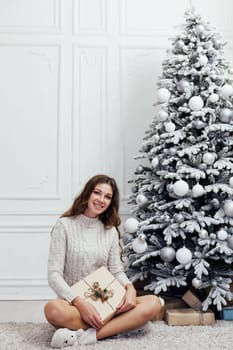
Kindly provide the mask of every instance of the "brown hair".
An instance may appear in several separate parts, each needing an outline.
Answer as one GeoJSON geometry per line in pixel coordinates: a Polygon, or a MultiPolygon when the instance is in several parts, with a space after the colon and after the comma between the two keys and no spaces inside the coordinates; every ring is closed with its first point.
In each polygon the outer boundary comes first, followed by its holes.
{"type": "Polygon", "coordinates": [[[70,217],[79,215],[84,213],[87,207],[88,200],[94,189],[97,184],[104,183],[109,184],[111,187],[113,192],[111,201],[109,207],[103,213],[99,215],[99,218],[106,228],[110,228],[115,226],[119,234],[118,226],[119,226],[121,222],[119,215],[119,191],[116,183],[114,179],[106,175],[96,175],[89,180],[84,187],[80,194],[75,199],[71,207],[65,212],[60,217],[70,217]]]}

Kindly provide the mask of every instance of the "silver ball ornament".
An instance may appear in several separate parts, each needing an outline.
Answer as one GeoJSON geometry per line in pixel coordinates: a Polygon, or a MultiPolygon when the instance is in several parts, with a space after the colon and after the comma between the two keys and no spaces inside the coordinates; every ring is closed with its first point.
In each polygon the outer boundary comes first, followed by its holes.
{"type": "Polygon", "coordinates": [[[178,213],[173,216],[174,220],[178,223],[182,223],[184,220],[184,216],[180,213],[178,213]]]}
{"type": "Polygon", "coordinates": [[[174,183],[173,190],[176,195],[181,197],[187,194],[189,190],[189,186],[187,182],[183,180],[179,180],[174,183]]]}
{"type": "Polygon", "coordinates": [[[220,120],[224,123],[230,123],[230,122],[233,118],[233,110],[229,108],[223,108],[220,112],[220,120]]]}
{"type": "Polygon", "coordinates": [[[136,202],[138,205],[142,205],[147,203],[148,200],[147,197],[142,194],[138,194],[136,197],[136,202]]]}
{"type": "Polygon", "coordinates": [[[199,96],[195,96],[191,97],[191,98],[188,103],[190,109],[194,111],[198,111],[202,109],[204,105],[204,103],[201,97],[199,96]]]}
{"type": "Polygon", "coordinates": [[[205,123],[199,120],[198,120],[193,123],[194,127],[198,130],[203,129],[205,127],[205,123]]]}
{"type": "Polygon", "coordinates": [[[176,255],[175,249],[174,248],[169,246],[167,246],[163,247],[160,251],[160,255],[161,259],[165,262],[171,262],[175,259],[176,255]]]}
{"type": "Polygon", "coordinates": [[[220,229],[217,233],[217,237],[218,239],[224,241],[222,240],[226,240],[228,235],[227,231],[223,230],[225,229],[220,229]]]}
{"type": "Polygon", "coordinates": [[[144,237],[144,235],[139,235],[132,243],[132,248],[134,251],[134,252],[139,254],[143,253],[147,250],[148,246],[146,241],[144,237]]]}
{"type": "Polygon", "coordinates": [[[233,217],[233,201],[231,200],[227,200],[224,204],[224,211],[227,216],[232,217],[233,217]]]}
{"type": "Polygon", "coordinates": [[[123,244],[126,245],[133,239],[133,235],[129,233],[125,233],[124,235],[123,233],[122,240],[123,244]]]}
{"type": "Polygon", "coordinates": [[[137,219],[133,218],[128,218],[124,224],[124,228],[125,232],[130,233],[134,233],[138,230],[139,226],[139,223],[137,219]]]}
{"type": "Polygon", "coordinates": [[[180,92],[184,92],[190,88],[190,83],[186,80],[180,80],[177,84],[177,90],[180,92]]]}
{"type": "Polygon", "coordinates": [[[178,249],[178,251],[176,253],[176,259],[180,264],[185,265],[191,262],[192,258],[192,254],[190,250],[185,247],[178,249]]]}
{"type": "Polygon", "coordinates": [[[165,125],[165,130],[169,133],[170,133],[174,132],[176,128],[175,124],[171,122],[167,122],[165,125]]]}
{"type": "Polygon", "coordinates": [[[209,97],[209,101],[213,103],[216,103],[219,99],[219,95],[215,93],[212,93],[209,97]]]}
{"type": "Polygon", "coordinates": [[[198,61],[198,62],[201,66],[205,66],[208,62],[208,59],[206,55],[201,55],[198,61]]]}
{"type": "Polygon", "coordinates": [[[137,193],[138,189],[138,186],[136,185],[132,186],[131,189],[132,193],[137,193]]]}
{"type": "Polygon", "coordinates": [[[192,189],[192,194],[194,198],[196,198],[201,196],[205,194],[205,191],[203,186],[199,184],[196,184],[192,189]]]}
{"type": "Polygon", "coordinates": [[[144,170],[143,166],[139,165],[136,169],[136,173],[139,174],[141,174],[144,170]]]}
{"type": "Polygon", "coordinates": [[[202,283],[202,281],[197,278],[193,278],[192,281],[192,283],[193,287],[197,289],[201,287],[202,283]]]}
{"type": "Polygon", "coordinates": [[[229,84],[225,84],[223,87],[222,85],[221,92],[224,97],[228,97],[232,95],[233,95],[233,87],[229,84]]]}
{"type": "Polygon", "coordinates": [[[159,121],[163,121],[167,120],[168,116],[168,113],[164,110],[159,110],[157,114],[157,116],[159,120],[159,121]]]}
{"type": "Polygon", "coordinates": [[[161,89],[157,90],[157,99],[159,103],[164,103],[168,101],[170,97],[170,95],[171,95],[169,90],[165,88],[159,88],[161,89]]]}
{"type": "Polygon", "coordinates": [[[208,238],[208,231],[204,229],[201,229],[199,233],[200,234],[198,234],[200,239],[204,239],[208,238]]]}
{"type": "Polygon", "coordinates": [[[214,163],[216,156],[216,154],[212,152],[212,153],[210,152],[208,152],[204,154],[203,157],[203,162],[209,165],[212,165],[214,163]]]}

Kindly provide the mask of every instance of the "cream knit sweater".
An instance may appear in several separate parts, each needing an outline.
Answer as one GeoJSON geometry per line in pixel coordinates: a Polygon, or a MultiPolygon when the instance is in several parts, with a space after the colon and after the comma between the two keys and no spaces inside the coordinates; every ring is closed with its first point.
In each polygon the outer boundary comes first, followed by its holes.
{"type": "Polygon", "coordinates": [[[79,216],[59,219],[52,230],[50,244],[48,266],[48,281],[50,286],[59,298],[65,299],[70,303],[77,295],[71,290],[70,286],[98,268],[105,265],[109,270],[122,285],[131,283],[124,272],[119,252],[119,243],[118,234],[115,228],[105,229],[101,221],[97,218],[89,218],[84,215],[79,216]]]}

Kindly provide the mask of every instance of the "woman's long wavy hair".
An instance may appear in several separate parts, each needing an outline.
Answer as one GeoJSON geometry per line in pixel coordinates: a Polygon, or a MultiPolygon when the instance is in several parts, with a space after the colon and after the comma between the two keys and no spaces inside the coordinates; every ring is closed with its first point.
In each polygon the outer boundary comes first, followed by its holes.
{"type": "Polygon", "coordinates": [[[106,175],[96,175],[89,180],[84,187],[80,194],[75,199],[71,207],[65,212],[60,217],[70,217],[79,215],[84,213],[87,207],[90,196],[95,188],[99,184],[109,184],[112,189],[112,198],[109,207],[103,213],[99,215],[99,218],[106,228],[110,228],[115,226],[119,234],[120,234],[118,227],[121,222],[119,215],[119,191],[116,183],[114,179],[106,175]]]}

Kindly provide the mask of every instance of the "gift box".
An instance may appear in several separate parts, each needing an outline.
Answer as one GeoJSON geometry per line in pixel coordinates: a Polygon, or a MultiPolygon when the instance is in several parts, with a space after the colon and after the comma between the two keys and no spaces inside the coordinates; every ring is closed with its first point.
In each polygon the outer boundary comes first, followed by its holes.
{"type": "Polygon", "coordinates": [[[96,308],[100,315],[100,317],[103,323],[104,324],[110,320],[114,316],[116,312],[116,308],[120,303],[125,294],[125,289],[117,279],[103,266],[92,273],[88,275],[83,279],[76,283],[71,287],[76,294],[90,303],[96,308]]]}
{"type": "Polygon", "coordinates": [[[186,306],[186,305],[183,300],[178,298],[172,297],[166,297],[164,298],[165,304],[161,309],[159,313],[151,320],[154,321],[160,321],[165,319],[165,314],[166,310],[171,309],[185,308],[186,306]]]}
{"type": "Polygon", "coordinates": [[[202,304],[201,300],[191,291],[189,289],[182,297],[183,301],[188,305],[195,310],[196,310],[200,311],[202,308],[202,304]]]}
{"type": "Polygon", "coordinates": [[[187,308],[183,309],[171,309],[166,311],[165,316],[165,320],[169,326],[179,326],[198,325],[213,325],[215,322],[215,316],[213,312],[212,311],[202,312],[194,310],[190,308],[187,308]]]}
{"type": "Polygon", "coordinates": [[[228,306],[230,307],[224,307],[221,312],[221,319],[231,321],[233,320],[233,306],[228,306]]]}

